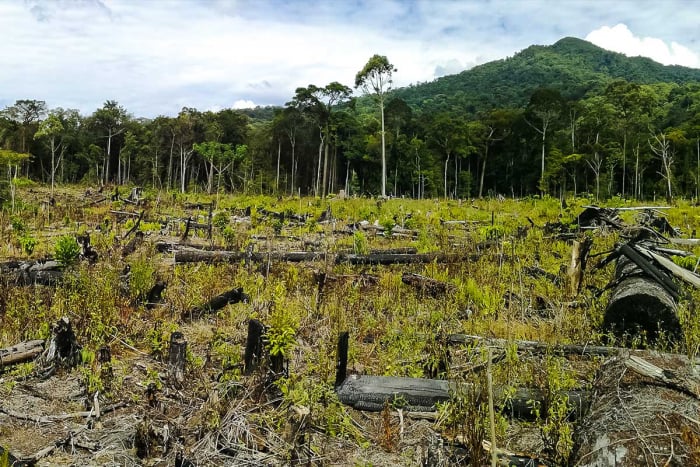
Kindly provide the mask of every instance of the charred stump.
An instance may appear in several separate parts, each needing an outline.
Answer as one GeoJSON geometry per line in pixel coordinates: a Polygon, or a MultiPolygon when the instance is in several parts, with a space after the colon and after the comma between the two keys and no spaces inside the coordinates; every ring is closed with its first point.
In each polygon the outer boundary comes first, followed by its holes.
{"type": "Polygon", "coordinates": [[[180,385],[184,380],[184,376],[186,365],[187,342],[182,332],[176,331],[171,334],[170,341],[168,359],[168,374],[180,385]]]}
{"type": "Polygon", "coordinates": [[[81,357],[80,353],[82,349],[77,340],[70,321],[67,317],[62,317],[52,328],[52,335],[48,346],[40,358],[38,367],[40,375],[44,377],[50,376],[59,368],[72,368],[76,366],[80,363],[81,357]]]}
{"type": "Polygon", "coordinates": [[[244,360],[244,371],[246,375],[250,375],[258,366],[263,356],[264,350],[264,346],[263,337],[265,333],[265,326],[259,321],[255,319],[250,319],[248,325],[248,331],[245,349],[244,360]]]}

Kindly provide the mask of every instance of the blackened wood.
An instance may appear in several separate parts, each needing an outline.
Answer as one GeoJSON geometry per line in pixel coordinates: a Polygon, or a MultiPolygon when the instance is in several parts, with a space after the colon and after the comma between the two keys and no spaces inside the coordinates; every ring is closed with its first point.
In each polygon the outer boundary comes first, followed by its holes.
{"type": "MultiPolygon", "coordinates": [[[[381,411],[386,403],[393,404],[414,411],[435,411],[437,403],[451,400],[451,391],[459,390],[459,386],[444,380],[379,376],[370,376],[350,375],[336,390],[339,400],[343,403],[359,410],[370,411],[381,411]]],[[[506,398],[500,390],[495,391],[501,413],[512,418],[528,420],[536,419],[533,409],[535,402],[540,406],[540,414],[546,414],[548,401],[547,393],[541,389],[520,388],[506,398]]],[[[568,417],[573,420],[581,416],[587,408],[589,395],[586,391],[565,391],[557,396],[567,397],[569,410],[568,417]]]]}
{"type": "Polygon", "coordinates": [[[31,341],[25,341],[10,347],[0,349],[0,372],[7,366],[32,360],[41,354],[44,350],[44,340],[33,340],[31,341]]]}
{"type": "Polygon", "coordinates": [[[188,238],[190,227],[192,220],[189,216],[186,222],[185,229],[180,239],[181,242],[184,242],[188,238]]]}
{"type": "Polygon", "coordinates": [[[300,252],[283,252],[255,253],[224,251],[205,251],[188,249],[175,251],[175,263],[201,262],[212,263],[232,263],[244,260],[254,262],[260,262],[273,261],[288,262],[325,261],[326,257],[325,253],[298,251],[300,252]]]}
{"type": "Polygon", "coordinates": [[[146,295],[146,303],[145,305],[148,310],[152,309],[158,304],[162,302],[162,294],[167,286],[166,282],[159,280],[154,285],[148,292],[146,295]]]}
{"type": "Polygon", "coordinates": [[[81,348],[74,333],[70,320],[66,317],[62,317],[52,328],[52,335],[48,345],[41,358],[41,365],[43,368],[50,367],[61,367],[72,368],[78,365],[80,361],[80,354],[81,348]]]}
{"type": "Polygon", "coordinates": [[[121,254],[123,258],[128,256],[135,252],[138,247],[143,244],[144,238],[144,232],[138,231],[135,235],[122,249],[121,254]]]}
{"type": "Polygon", "coordinates": [[[638,266],[642,271],[655,280],[667,290],[674,300],[677,300],[679,296],[679,289],[665,273],[657,268],[646,258],[632,246],[628,244],[622,244],[619,249],[622,254],[626,256],[638,266]]]}
{"type": "Polygon", "coordinates": [[[345,380],[347,376],[347,363],[348,357],[349,335],[349,331],[345,331],[340,334],[337,345],[336,368],[336,377],[334,387],[338,388],[345,380]]]}
{"type": "Polygon", "coordinates": [[[184,381],[184,376],[186,365],[186,360],[187,342],[182,332],[176,331],[171,334],[170,339],[168,358],[168,370],[170,377],[174,379],[176,382],[181,383],[184,381]]]}
{"type": "Polygon", "coordinates": [[[249,296],[243,292],[243,288],[235,288],[213,298],[205,304],[187,311],[182,314],[182,319],[185,320],[198,318],[206,314],[215,312],[223,308],[227,305],[242,302],[246,302],[249,300],[249,296]]]}
{"type": "Polygon", "coordinates": [[[336,264],[341,264],[343,263],[369,265],[374,264],[380,265],[397,264],[414,264],[436,262],[448,262],[453,258],[440,254],[429,253],[425,254],[369,254],[365,255],[357,254],[339,254],[336,258],[336,264]]]}
{"type": "Polygon", "coordinates": [[[423,294],[436,298],[443,296],[449,292],[453,292],[457,289],[455,285],[436,280],[428,277],[413,273],[404,272],[402,275],[402,282],[413,287],[423,294]]]}
{"type": "Polygon", "coordinates": [[[385,403],[394,404],[407,408],[412,411],[435,411],[437,402],[444,402],[450,400],[449,383],[443,380],[436,380],[382,376],[370,376],[350,375],[336,390],[340,401],[359,410],[374,411],[381,411],[384,407],[385,403]]]}
{"type": "Polygon", "coordinates": [[[259,320],[251,319],[248,323],[248,331],[244,356],[244,370],[245,374],[250,375],[258,366],[263,355],[264,349],[263,337],[265,333],[265,326],[259,320]]]}
{"type": "Polygon", "coordinates": [[[124,234],[123,239],[126,239],[132,233],[137,230],[144,216],[146,210],[142,210],[139,215],[136,221],[129,231],[128,231],[124,234]]]}

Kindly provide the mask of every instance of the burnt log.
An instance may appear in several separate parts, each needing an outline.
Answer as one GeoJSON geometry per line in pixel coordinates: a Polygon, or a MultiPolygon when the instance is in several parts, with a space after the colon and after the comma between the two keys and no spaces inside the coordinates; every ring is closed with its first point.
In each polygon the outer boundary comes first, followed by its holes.
{"type": "Polygon", "coordinates": [[[366,255],[356,254],[339,254],[336,258],[336,264],[340,264],[345,263],[361,265],[379,265],[402,264],[416,264],[436,262],[448,262],[451,258],[446,255],[430,253],[418,254],[406,254],[379,253],[366,255]]]}
{"type": "Polygon", "coordinates": [[[32,360],[41,354],[44,350],[44,340],[33,340],[31,341],[26,341],[7,348],[0,349],[0,373],[6,367],[12,365],[32,360]]]}
{"type": "Polygon", "coordinates": [[[405,272],[402,275],[402,282],[413,287],[421,294],[430,296],[436,298],[443,296],[448,293],[454,292],[456,289],[456,285],[440,281],[417,274],[405,272]]]}
{"type": "Polygon", "coordinates": [[[648,341],[653,343],[662,334],[674,342],[682,336],[676,300],[678,296],[677,289],[669,277],[643,257],[634,249],[628,245],[623,245],[620,250],[622,255],[618,258],[615,272],[616,282],[611,292],[604,316],[603,328],[617,336],[635,335],[641,332],[645,333],[648,341]]]}
{"type": "MultiPolygon", "coordinates": [[[[450,400],[452,392],[461,390],[459,386],[444,380],[383,376],[351,375],[335,390],[341,402],[358,410],[379,412],[388,404],[418,412],[431,412],[436,410],[436,404],[450,400]]],[[[502,414],[515,419],[532,420],[536,418],[533,412],[534,403],[540,406],[540,413],[546,413],[548,398],[546,391],[530,388],[518,388],[515,393],[507,398],[497,390],[495,396],[502,414]]],[[[568,416],[571,421],[581,416],[587,408],[589,394],[584,391],[565,391],[560,394],[567,398],[569,411],[568,416]]]]}
{"type": "Polygon", "coordinates": [[[171,334],[170,339],[168,358],[168,372],[171,378],[179,384],[183,384],[186,365],[187,342],[182,332],[176,331],[171,334]]]}
{"type": "Polygon", "coordinates": [[[0,264],[0,274],[7,275],[11,283],[20,286],[41,285],[54,286],[58,284],[64,275],[63,267],[59,262],[51,260],[44,260],[40,261],[12,261],[0,264]]]}
{"type": "Polygon", "coordinates": [[[249,300],[249,296],[243,292],[243,288],[237,288],[226,292],[213,298],[208,302],[198,307],[196,307],[185,312],[181,315],[183,320],[196,319],[201,317],[206,314],[213,313],[223,308],[227,305],[242,302],[246,302],[249,300]]]}
{"type": "Polygon", "coordinates": [[[325,261],[326,257],[325,253],[299,251],[297,252],[282,252],[256,253],[225,251],[205,251],[188,249],[175,251],[175,263],[203,262],[208,263],[232,263],[244,260],[254,262],[265,262],[269,261],[290,262],[300,262],[325,261]]]}

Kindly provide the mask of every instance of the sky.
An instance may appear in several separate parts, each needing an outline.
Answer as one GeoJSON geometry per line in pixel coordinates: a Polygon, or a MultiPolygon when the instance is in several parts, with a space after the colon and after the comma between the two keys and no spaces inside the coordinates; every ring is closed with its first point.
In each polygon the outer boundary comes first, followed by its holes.
{"type": "Polygon", "coordinates": [[[285,104],[293,97],[296,88],[313,84],[322,87],[334,81],[353,87],[355,76],[373,54],[385,55],[396,68],[394,87],[429,81],[493,60],[509,57],[533,44],[548,45],[568,35],[588,40],[599,46],[632,56],[645,55],[659,62],[700,68],[700,0],[325,0],[0,0],[0,110],[20,99],[45,100],[49,108],[75,108],[87,116],[109,100],[116,100],[135,117],[175,116],[184,107],[211,110],[285,104]]]}

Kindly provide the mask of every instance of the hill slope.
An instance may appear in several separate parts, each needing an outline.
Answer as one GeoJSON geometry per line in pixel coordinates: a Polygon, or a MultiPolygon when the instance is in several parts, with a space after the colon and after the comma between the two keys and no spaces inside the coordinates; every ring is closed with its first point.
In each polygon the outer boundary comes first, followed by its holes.
{"type": "Polygon", "coordinates": [[[455,75],[444,76],[432,82],[396,89],[395,94],[413,107],[425,111],[458,111],[469,114],[496,107],[518,107],[526,105],[532,92],[539,87],[551,87],[559,90],[565,98],[574,99],[603,90],[608,83],[616,79],[623,79],[644,84],[663,82],[683,83],[700,80],[700,70],[677,66],[665,66],[645,57],[628,57],[622,54],[605,50],[581,39],[567,37],[550,46],[533,45],[509,58],[494,61],[478,66],[455,75]]]}

